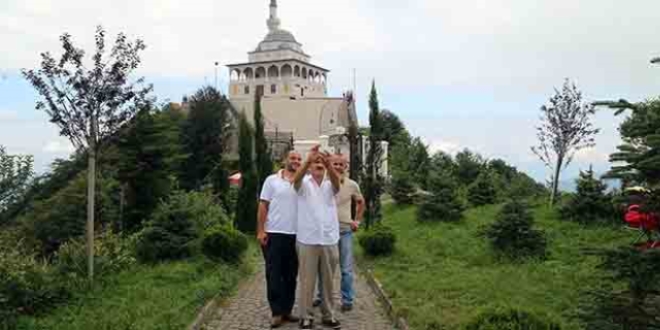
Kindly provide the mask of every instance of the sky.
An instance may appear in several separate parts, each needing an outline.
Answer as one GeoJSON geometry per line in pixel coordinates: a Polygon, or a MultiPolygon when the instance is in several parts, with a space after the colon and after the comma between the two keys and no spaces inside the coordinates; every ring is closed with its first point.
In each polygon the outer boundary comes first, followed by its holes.
{"type": "MultiPolygon", "coordinates": [[[[547,177],[547,171],[529,149],[536,144],[535,127],[539,122],[539,109],[567,78],[576,83],[587,101],[616,99],[643,100],[660,94],[660,67],[648,63],[651,58],[660,55],[659,21],[660,0],[623,1],[619,0],[398,0],[278,0],[282,28],[292,32],[315,63],[329,69],[329,94],[339,96],[345,90],[353,89],[354,73],[359,117],[362,124],[368,124],[367,98],[371,81],[376,81],[381,107],[397,113],[413,135],[422,137],[432,151],[441,150],[454,153],[466,147],[490,158],[502,158],[541,181],[547,177]]],[[[145,41],[147,45],[138,74],[153,84],[159,101],[177,101],[205,84],[215,84],[214,62],[219,62],[219,86],[226,90],[229,75],[223,64],[247,62],[247,52],[254,49],[267,32],[268,0],[57,0],[2,0],[0,6],[0,141],[10,153],[33,154],[37,171],[44,172],[53,159],[66,156],[73,149],[44,113],[33,109],[37,96],[20,75],[21,68],[37,68],[40,52],[60,53],[59,36],[66,31],[72,35],[76,44],[92,52],[96,25],[103,25],[111,37],[120,32],[145,41]]],[[[622,118],[603,108],[597,114],[593,122],[603,130],[596,138],[597,147],[581,152],[563,175],[570,179],[591,165],[600,173],[609,169],[608,156],[619,142],[617,128],[622,118]]]]}

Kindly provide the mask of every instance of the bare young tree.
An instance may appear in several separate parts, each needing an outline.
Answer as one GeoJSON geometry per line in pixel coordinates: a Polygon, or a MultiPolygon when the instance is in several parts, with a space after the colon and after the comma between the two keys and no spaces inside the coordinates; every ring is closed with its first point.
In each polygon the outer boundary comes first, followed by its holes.
{"type": "Polygon", "coordinates": [[[540,145],[530,148],[552,172],[550,205],[554,204],[557,195],[560,173],[571,163],[576,152],[582,149],[595,146],[594,136],[601,130],[593,127],[591,120],[592,115],[595,114],[595,107],[591,104],[583,101],[582,93],[577,88],[575,84],[566,79],[561,90],[555,89],[555,94],[549,99],[549,103],[541,107],[541,125],[537,127],[537,137],[540,145]]]}
{"type": "Polygon", "coordinates": [[[143,40],[129,41],[123,33],[118,34],[112,49],[107,53],[105,41],[105,30],[98,25],[95,35],[96,46],[91,68],[87,67],[83,60],[85,53],[82,49],[75,47],[69,34],[65,33],[60,38],[64,51],[58,61],[49,52],[43,53],[40,68],[36,70],[22,70],[23,75],[37,91],[41,98],[36,104],[36,109],[46,111],[50,117],[50,121],[60,127],[60,135],[65,136],[80,150],[86,150],[88,157],[87,218],[86,232],[88,263],[88,274],[91,280],[94,274],[94,214],[96,163],[96,156],[101,141],[112,135],[135,114],[137,110],[151,101],[148,96],[153,87],[143,85],[143,77],[133,81],[129,80],[133,72],[140,63],[139,53],[146,48],[143,40]]]}

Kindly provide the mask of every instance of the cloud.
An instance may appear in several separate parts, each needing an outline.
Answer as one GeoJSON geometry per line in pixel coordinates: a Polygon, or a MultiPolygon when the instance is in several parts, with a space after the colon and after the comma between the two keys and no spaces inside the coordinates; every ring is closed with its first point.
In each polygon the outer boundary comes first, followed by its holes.
{"type": "Polygon", "coordinates": [[[428,145],[429,151],[432,154],[436,152],[441,151],[446,153],[452,156],[454,156],[459,152],[465,148],[458,143],[450,141],[438,140],[428,140],[424,139],[424,142],[428,145]]]}
{"type": "Polygon", "coordinates": [[[61,139],[55,139],[57,140],[52,140],[47,143],[44,147],[42,151],[47,153],[54,154],[68,154],[72,153],[75,149],[68,140],[61,139]]]}

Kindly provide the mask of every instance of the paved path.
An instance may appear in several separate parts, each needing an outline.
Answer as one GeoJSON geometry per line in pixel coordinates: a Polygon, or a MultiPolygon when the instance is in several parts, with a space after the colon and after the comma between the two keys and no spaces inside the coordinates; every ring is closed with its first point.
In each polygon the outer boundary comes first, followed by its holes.
{"type": "MultiPolygon", "coordinates": [[[[212,330],[262,330],[269,329],[270,312],[266,298],[264,271],[263,265],[257,265],[258,272],[242,284],[236,296],[231,299],[219,309],[203,329],[212,330]]],[[[344,330],[389,330],[394,329],[386,317],[375,296],[362,276],[358,274],[356,278],[356,298],[353,310],[345,313],[337,312],[337,316],[344,330]]],[[[317,329],[325,329],[320,324],[320,309],[317,309],[315,325],[317,329]]],[[[278,329],[298,329],[298,324],[288,324],[278,329]]],[[[340,298],[338,291],[335,295],[338,309],[340,298]]],[[[298,307],[294,307],[295,314],[298,307]]],[[[339,283],[338,276],[335,282],[339,283]]]]}

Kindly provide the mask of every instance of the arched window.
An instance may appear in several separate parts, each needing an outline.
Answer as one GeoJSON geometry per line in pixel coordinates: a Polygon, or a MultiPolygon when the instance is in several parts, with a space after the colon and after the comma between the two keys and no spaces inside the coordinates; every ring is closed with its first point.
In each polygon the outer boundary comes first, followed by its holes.
{"type": "Polygon", "coordinates": [[[292,71],[293,71],[290,65],[289,64],[285,64],[281,69],[281,77],[284,78],[288,78],[292,76],[292,71]]]}
{"type": "Polygon", "coordinates": [[[279,76],[279,70],[277,66],[273,65],[268,69],[268,77],[271,78],[278,78],[279,76]]]}
{"type": "Polygon", "coordinates": [[[300,77],[301,75],[300,68],[297,64],[294,68],[294,77],[300,77]]]}
{"type": "Polygon", "coordinates": [[[254,75],[253,69],[251,68],[246,68],[243,72],[246,79],[246,80],[250,80],[253,79],[254,75]]]}
{"type": "Polygon", "coordinates": [[[303,67],[302,70],[302,77],[303,79],[307,79],[308,78],[307,73],[307,69],[303,67]]]}
{"type": "Polygon", "coordinates": [[[237,81],[239,80],[240,72],[238,69],[233,69],[230,74],[230,80],[233,81],[237,81]]]}
{"type": "Polygon", "coordinates": [[[255,72],[255,79],[262,79],[266,77],[266,72],[264,67],[258,67],[255,72]]]}

